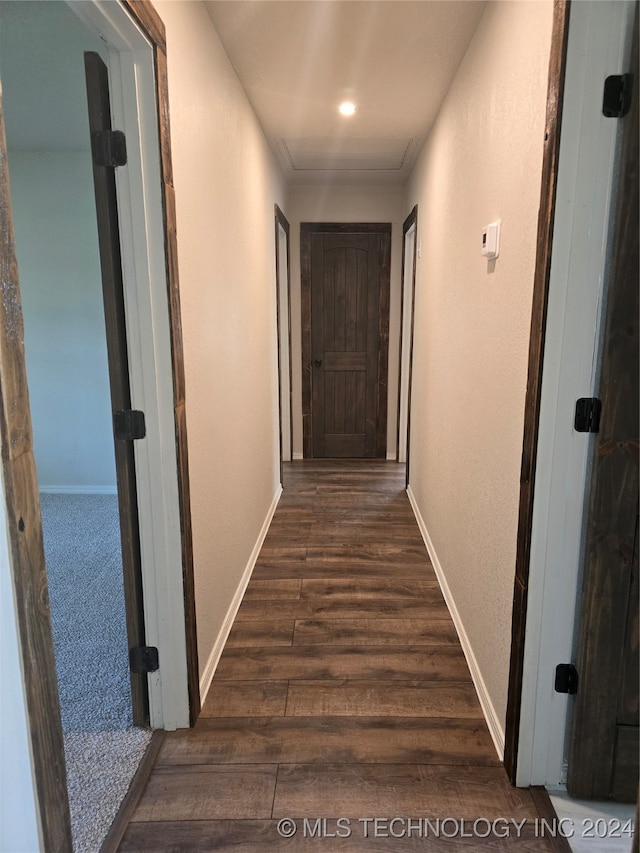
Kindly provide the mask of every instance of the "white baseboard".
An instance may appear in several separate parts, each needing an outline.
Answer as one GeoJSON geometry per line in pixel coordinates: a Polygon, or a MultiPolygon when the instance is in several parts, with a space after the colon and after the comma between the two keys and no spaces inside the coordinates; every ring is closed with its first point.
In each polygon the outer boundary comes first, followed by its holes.
{"type": "Polygon", "coordinates": [[[117,486],[90,485],[82,486],[45,485],[39,485],[39,492],[43,494],[106,494],[113,495],[117,494],[117,486]]]}
{"type": "Polygon", "coordinates": [[[293,457],[292,457],[294,461],[299,461],[304,459],[303,453],[302,452],[294,451],[293,453],[293,457]]]}
{"type": "Polygon", "coordinates": [[[235,594],[232,600],[225,618],[208,659],[200,680],[200,695],[203,702],[210,686],[227,639],[253,571],[254,567],[268,531],[282,493],[282,486],[278,485],[275,495],[249,559],[235,594]]]}
{"type": "Polygon", "coordinates": [[[391,452],[387,452],[386,456],[386,460],[389,461],[395,461],[397,457],[395,451],[391,452]]]}
{"type": "Polygon", "coordinates": [[[505,735],[502,725],[491,700],[470,642],[446,579],[444,572],[410,486],[406,491],[442,591],[446,603],[455,626],[472,678],[489,731],[500,760],[504,761],[505,735]]]}

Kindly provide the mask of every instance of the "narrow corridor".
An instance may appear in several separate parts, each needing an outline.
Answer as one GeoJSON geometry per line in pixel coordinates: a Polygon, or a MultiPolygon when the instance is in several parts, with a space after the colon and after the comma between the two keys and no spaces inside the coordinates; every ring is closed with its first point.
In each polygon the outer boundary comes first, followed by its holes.
{"type": "Polygon", "coordinates": [[[279,851],[524,850],[531,852],[568,850],[565,840],[543,837],[541,817],[552,825],[554,814],[544,791],[512,789],[491,741],[464,657],[404,489],[404,468],[394,463],[305,461],[286,465],[283,494],[195,729],[165,734],[152,773],[127,828],[119,850],[279,851]]]}

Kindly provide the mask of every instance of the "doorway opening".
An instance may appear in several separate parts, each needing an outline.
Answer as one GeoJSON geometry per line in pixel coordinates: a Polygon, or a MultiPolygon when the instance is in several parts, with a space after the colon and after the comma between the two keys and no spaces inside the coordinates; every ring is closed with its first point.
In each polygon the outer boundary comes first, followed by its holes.
{"type": "MultiPolygon", "coordinates": [[[[129,371],[133,404],[143,400],[147,426],[145,440],[136,444],[135,456],[140,514],[140,543],[148,649],[157,649],[163,669],[144,673],[149,693],[149,717],[152,728],[186,727],[198,717],[199,700],[185,412],[173,188],[168,123],[165,30],[151,4],[7,4],[36,17],[46,60],[73,27],[67,20],[57,31],[46,19],[47,10],[58,7],[83,24],[93,40],[87,47],[107,57],[113,97],[111,107],[113,122],[127,137],[127,167],[116,176],[120,238],[122,246],[126,327],[130,334],[129,371]]],[[[12,578],[23,663],[23,679],[31,739],[33,769],[43,845],[48,849],[72,848],[58,689],[50,675],[55,669],[42,537],[42,524],[33,450],[17,263],[14,251],[12,214],[3,117],[0,111],[0,187],[6,298],[1,308],[1,389],[3,401],[2,445],[9,450],[3,461],[12,578]]],[[[38,92],[15,100],[29,120],[41,119],[40,111],[56,105],[48,123],[51,130],[73,124],[70,99],[43,99],[38,92]]],[[[21,85],[30,72],[35,52],[30,44],[18,59],[22,65],[21,85]]],[[[6,53],[0,70],[4,83],[6,53]]],[[[83,122],[87,132],[85,92],[83,122]]],[[[82,72],[83,52],[76,54],[82,72]]]]}
{"type": "MultiPolygon", "coordinates": [[[[104,43],[88,30],[65,3],[27,4],[4,3],[0,8],[1,64],[17,258],[21,279],[27,374],[43,528],[43,536],[74,847],[76,851],[96,849],[107,832],[149,742],[147,685],[137,676],[130,677],[121,532],[109,386],[108,352],[103,304],[84,67],[84,50],[107,58],[104,43]]],[[[130,543],[139,549],[139,538],[130,543]]]]}

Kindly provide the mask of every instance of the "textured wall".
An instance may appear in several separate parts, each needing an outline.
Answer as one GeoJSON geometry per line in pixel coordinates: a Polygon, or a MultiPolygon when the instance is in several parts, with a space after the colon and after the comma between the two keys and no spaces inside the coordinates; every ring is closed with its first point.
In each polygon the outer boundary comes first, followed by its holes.
{"type": "Polygon", "coordinates": [[[94,194],[88,125],[83,50],[94,50],[106,55],[104,43],[87,30],[65,3],[1,3],[0,8],[0,72],[2,80],[17,255],[25,323],[26,357],[38,476],[41,487],[77,489],[114,489],[116,483],[94,194]]]}
{"type": "Polygon", "coordinates": [[[26,360],[34,435],[34,446],[40,487],[80,489],[115,489],[116,481],[102,291],[91,159],[88,151],[9,151],[9,159],[17,254],[24,316],[26,360]]]}
{"type": "Polygon", "coordinates": [[[423,248],[417,269],[411,451],[411,485],[472,647],[497,717],[504,724],[510,651],[510,633],[528,349],[552,14],[552,2],[489,3],[408,184],[407,209],[419,204],[418,238],[423,248]],[[502,221],[500,257],[491,265],[480,255],[482,227],[500,217],[502,221]]]}
{"type": "Polygon", "coordinates": [[[387,453],[395,453],[396,447],[399,351],[400,284],[402,252],[402,224],[409,211],[404,209],[404,188],[388,186],[345,186],[333,185],[293,186],[289,189],[287,215],[291,228],[292,343],[294,454],[302,454],[301,346],[300,283],[300,222],[392,222],[391,280],[387,431],[387,453]]]}
{"type": "Polygon", "coordinates": [[[285,208],[279,174],[257,120],[221,46],[203,4],[159,2],[155,6],[166,24],[172,147],[177,210],[178,248],[185,364],[196,595],[200,668],[204,669],[274,497],[279,480],[274,202],[285,208]]]}

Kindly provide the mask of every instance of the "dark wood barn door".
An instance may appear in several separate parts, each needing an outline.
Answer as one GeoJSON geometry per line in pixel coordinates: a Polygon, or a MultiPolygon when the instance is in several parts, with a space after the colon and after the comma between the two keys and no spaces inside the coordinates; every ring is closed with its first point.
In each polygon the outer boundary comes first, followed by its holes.
{"type": "Polygon", "coordinates": [[[307,350],[303,354],[310,418],[306,417],[305,455],[317,458],[386,458],[386,431],[390,247],[391,225],[336,225],[303,225],[302,252],[303,278],[308,273],[303,286],[303,300],[311,310],[307,350]]]}
{"type": "Polygon", "coordinates": [[[638,34],[636,18],[632,69],[635,89],[630,113],[622,120],[625,124],[616,226],[616,242],[608,297],[600,393],[602,412],[593,470],[577,666],[579,676],[568,769],[568,791],[577,797],[635,802],[638,792],[639,762],[639,696],[638,503],[639,391],[638,268],[639,264],[638,169],[638,34]]]}
{"type": "MultiPolygon", "coordinates": [[[[89,121],[92,140],[93,168],[104,306],[111,402],[114,419],[114,441],[122,551],[127,631],[129,649],[145,647],[139,526],[133,440],[122,438],[121,425],[116,426],[116,414],[131,411],[131,398],[119,227],[114,166],[109,163],[110,155],[118,156],[108,141],[111,128],[110,103],[107,68],[98,54],[87,52],[85,58],[89,121]]],[[[131,687],[133,718],[135,725],[146,725],[149,721],[149,700],[146,674],[131,672],[131,687]]]]}

